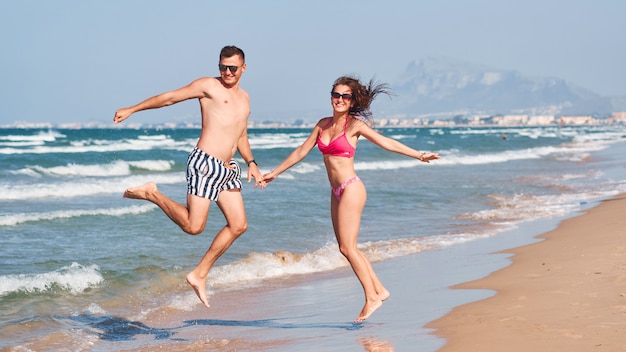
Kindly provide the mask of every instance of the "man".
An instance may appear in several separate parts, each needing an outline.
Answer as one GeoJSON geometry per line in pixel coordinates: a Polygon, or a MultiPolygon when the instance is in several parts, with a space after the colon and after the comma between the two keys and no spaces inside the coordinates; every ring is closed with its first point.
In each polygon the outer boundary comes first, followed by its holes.
{"type": "Polygon", "coordinates": [[[167,106],[191,99],[198,99],[200,105],[202,120],[201,134],[195,149],[189,155],[187,169],[188,192],[185,206],[160,193],[155,183],[150,182],[140,186],[127,189],[124,194],[125,198],[147,200],[159,206],[167,216],[185,232],[192,235],[197,235],[205,229],[211,201],[215,201],[225,217],[226,225],[218,232],[209,248],[195,269],[185,277],[205,306],[209,307],[206,295],[206,280],[208,273],[215,262],[247,228],[247,222],[243,199],[241,193],[240,167],[233,157],[237,150],[248,165],[248,183],[254,176],[256,189],[262,176],[252,154],[247,134],[247,123],[250,112],[249,96],[238,84],[246,68],[244,51],[234,46],[226,46],[220,51],[219,66],[220,76],[200,78],[179,89],[157,95],[133,106],[117,110],[114,117],[115,124],[122,122],[135,112],[167,106]]]}

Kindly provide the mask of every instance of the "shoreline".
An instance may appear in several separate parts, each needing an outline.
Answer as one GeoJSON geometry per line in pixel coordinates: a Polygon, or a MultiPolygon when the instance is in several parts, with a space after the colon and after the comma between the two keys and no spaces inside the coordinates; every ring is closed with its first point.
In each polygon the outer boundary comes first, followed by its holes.
{"type": "MultiPolygon", "coordinates": [[[[197,302],[193,309],[185,310],[167,306],[135,316],[103,314],[94,316],[90,324],[92,331],[81,338],[87,350],[151,351],[158,349],[173,351],[207,350],[272,351],[350,351],[387,352],[412,350],[418,345],[420,351],[527,351],[534,348],[538,351],[626,351],[623,337],[626,332],[626,287],[626,265],[619,261],[626,256],[626,219],[619,219],[626,207],[626,193],[614,198],[599,200],[598,204],[570,217],[541,221],[516,230],[508,235],[490,237],[436,250],[372,263],[378,275],[391,293],[391,298],[369,319],[359,325],[351,323],[363,305],[362,289],[349,268],[266,281],[263,285],[213,293],[209,298],[211,308],[205,309],[181,276],[181,285],[187,293],[182,299],[197,302]],[[588,229],[597,230],[598,235],[593,237],[570,234],[588,229]],[[515,271],[530,268],[538,272],[515,271]],[[560,286],[547,288],[538,283],[560,286]],[[588,250],[582,258],[580,249],[588,250]]],[[[35,350],[48,351],[53,346],[67,346],[67,331],[60,330],[25,342],[23,346],[35,350]]]]}
{"type": "MultiPolygon", "coordinates": [[[[352,351],[387,352],[412,350],[418,345],[420,351],[527,351],[534,348],[539,351],[626,351],[626,345],[622,342],[626,327],[626,275],[626,265],[619,261],[626,256],[626,219],[620,218],[626,206],[626,194],[598,201],[596,205],[564,219],[550,219],[527,225],[507,235],[490,237],[444,248],[372,263],[378,275],[391,293],[391,297],[366,323],[352,324],[363,303],[362,289],[349,268],[266,281],[263,285],[213,293],[209,298],[211,308],[205,309],[181,276],[181,286],[186,293],[181,299],[197,302],[192,309],[186,310],[166,306],[134,316],[104,314],[91,317],[90,330],[81,339],[87,350],[151,351],[158,349],[173,351],[205,350],[276,351],[352,351]],[[590,227],[596,236],[583,236],[590,227]],[[517,268],[532,269],[537,272],[519,272],[517,268]]],[[[22,343],[27,348],[44,351],[67,344],[67,331],[59,330],[22,343]]]]}
{"type": "Polygon", "coordinates": [[[429,323],[424,327],[435,330],[431,333],[447,340],[439,351],[471,351],[476,350],[499,351],[611,351],[626,350],[626,269],[626,218],[623,213],[626,208],[626,195],[622,194],[615,197],[603,200],[599,205],[585,211],[581,215],[563,220],[557,228],[535,237],[541,241],[500,252],[512,254],[511,264],[483,278],[453,286],[454,289],[473,290],[493,290],[497,293],[490,297],[453,308],[451,312],[429,323]]]}

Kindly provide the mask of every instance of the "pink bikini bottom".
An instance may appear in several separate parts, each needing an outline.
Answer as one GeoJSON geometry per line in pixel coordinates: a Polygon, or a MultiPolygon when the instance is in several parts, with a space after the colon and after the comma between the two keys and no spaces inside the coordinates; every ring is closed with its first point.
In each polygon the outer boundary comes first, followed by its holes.
{"type": "Polygon", "coordinates": [[[358,176],[354,176],[343,183],[336,188],[331,188],[332,193],[334,194],[337,199],[338,200],[342,199],[341,198],[345,188],[349,185],[353,183],[361,180],[358,176]]]}

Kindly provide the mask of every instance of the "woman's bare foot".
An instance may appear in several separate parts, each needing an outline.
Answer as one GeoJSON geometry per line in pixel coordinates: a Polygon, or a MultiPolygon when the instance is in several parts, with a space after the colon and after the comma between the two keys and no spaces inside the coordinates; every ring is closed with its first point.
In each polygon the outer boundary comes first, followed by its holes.
{"type": "Polygon", "coordinates": [[[206,281],[196,276],[196,275],[193,271],[187,274],[186,279],[187,283],[193,288],[196,294],[204,305],[208,308],[209,307],[208,300],[206,296],[206,281]]]}
{"type": "Polygon", "coordinates": [[[370,317],[374,312],[382,306],[382,300],[376,300],[378,301],[370,302],[366,302],[366,303],[362,310],[360,314],[354,321],[356,323],[362,322],[363,321],[370,317]]]}
{"type": "Polygon", "coordinates": [[[149,182],[143,185],[131,188],[128,188],[124,193],[123,197],[126,198],[146,200],[148,199],[148,194],[154,193],[158,191],[157,185],[153,182],[149,182]]]}
{"type": "Polygon", "coordinates": [[[385,289],[382,293],[379,294],[379,299],[380,297],[381,301],[383,301],[387,300],[390,296],[390,292],[385,289]]]}

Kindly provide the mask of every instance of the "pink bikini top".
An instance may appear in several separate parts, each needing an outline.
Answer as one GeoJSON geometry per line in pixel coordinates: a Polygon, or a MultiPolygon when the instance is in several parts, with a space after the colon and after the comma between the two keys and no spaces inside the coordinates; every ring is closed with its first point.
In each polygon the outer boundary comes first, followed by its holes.
{"type": "MultiPolygon", "coordinates": [[[[339,136],[333,140],[327,145],[322,142],[321,137],[321,133],[319,134],[317,142],[319,150],[321,151],[323,155],[327,155],[345,157],[349,158],[354,156],[355,152],[355,149],[349,142],[346,135],[346,128],[350,117],[347,117],[344,125],[343,134],[339,136]]],[[[329,127],[332,122],[332,117],[327,124],[323,128],[324,131],[329,127]]]]}

